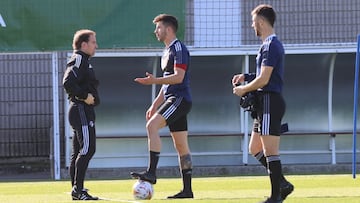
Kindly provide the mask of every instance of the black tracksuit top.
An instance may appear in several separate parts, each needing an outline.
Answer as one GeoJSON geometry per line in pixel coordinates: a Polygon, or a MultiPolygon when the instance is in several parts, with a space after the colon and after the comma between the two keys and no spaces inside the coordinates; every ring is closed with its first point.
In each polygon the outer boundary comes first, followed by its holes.
{"type": "Polygon", "coordinates": [[[100,100],[97,88],[98,88],[99,82],[96,78],[94,70],[89,62],[90,56],[81,51],[76,51],[67,63],[66,70],[64,74],[63,81],[63,86],[65,90],[68,95],[69,100],[76,103],[81,102],[87,98],[88,93],[90,93],[94,96],[95,100],[95,106],[99,104],[100,100]]]}

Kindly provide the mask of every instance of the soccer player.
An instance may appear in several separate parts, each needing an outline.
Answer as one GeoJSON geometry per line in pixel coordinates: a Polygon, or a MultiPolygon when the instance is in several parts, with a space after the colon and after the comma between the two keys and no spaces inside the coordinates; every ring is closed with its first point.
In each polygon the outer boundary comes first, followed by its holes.
{"type": "Polygon", "coordinates": [[[274,31],[274,24],[276,17],[275,10],[269,5],[262,4],[256,7],[252,12],[252,26],[257,36],[263,41],[256,58],[256,74],[239,74],[234,76],[232,80],[233,87],[233,93],[241,97],[249,92],[257,91],[259,104],[256,108],[256,113],[249,146],[250,153],[256,157],[262,165],[268,169],[271,183],[271,196],[262,203],[280,203],[293,191],[294,186],[286,180],[282,174],[282,168],[280,160],[279,151],[281,128],[281,121],[285,111],[285,102],[282,95],[284,64],[284,49],[282,44],[279,40],[274,31]],[[247,84],[236,86],[246,81],[247,84]]]}
{"type": "Polygon", "coordinates": [[[152,104],[146,113],[146,118],[147,122],[146,127],[148,137],[149,163],[147,170],[144,172],[131,172],[132,177],[147,181],[153,184],[156,184],[156,173],[161,147],[161,140],[158,131],[163,127],[168,126],[176,149],[178,154],[179,164],[182,176],[183,184],[183,189],[177,194],[168,197],[169,199],[178,198],[193,198],[191,182],[192,176],[192,160],[188,143],[187,115],[192,107],[192,100],[190,92],[189,79],[189,52],[186,47],[181,41],[177,39],[176,33],[178,28],[178,22],[175,17],[167,14],[160,14],[154,18],[153,22],[156,26],[154,32],[158,40],[164,43],[165,47],[161,61],[161,66],[163,73],[163,77],[156,77],[149,73],[146,73],[146,77],[140,78],[136,78],[135,81],[143,85],[160,84],[162,87],[152,104]]]}
{"type": "Polygon", "coordinates": [[[72,188],[71,195],[73,200],[97,200],[99,199],[88,194],[87,189],[84,188],[84,180],[90,159],[92,158],[95,152],[96,141],[95,126],[95,114],[94,107],[99,104],[99,98],[97,88],[99,83],[95,76],[94,70],[89,63],[89,59],[94,55],[97,48],[96,33],[90,30],[80,30],[75,33],[73,40],[73,45],[74,52],[67,64],[63,79],[63,86],[68,96],[70,103],[68,114],[69,115],[68,119],[73,131],[73,139],[71,161],[69,171],[71,179],[72,188]]]}

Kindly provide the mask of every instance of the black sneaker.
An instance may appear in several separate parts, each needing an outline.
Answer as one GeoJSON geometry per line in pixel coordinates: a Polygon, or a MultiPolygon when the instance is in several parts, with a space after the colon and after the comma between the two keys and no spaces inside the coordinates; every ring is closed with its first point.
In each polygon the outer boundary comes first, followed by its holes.
{"type": "Polygon", "coordinates": [[[142,172],[131,172],[130,175],[134,178],[138,178],[138,179],[146,181],[151,183],[152,184],[156,184],[156,175],[153,174],[148,172],[149,171],[146,171],[142,172]]]}
{"type": "Polygon", "coordinates": [[[269,198],[264,201],[258,203],[283,203],[283,200],[279,199],[278,200],[274,200],[270,198],[269,198]]]}
{"type": "Polygon", "coordinates": [[[91,196],[87,191],[89,190],[85,189],[81,190],[83,191],[78,192],[75,186],[74,186],[71,192],[72,200],[99,200],[99,198],[94,196],[91,196]]]}
{"type": "Polygon", "coordinates": [[[284,183],[283,181],[280,185],[280,195],[282,200],[285,200],[288,195],[292,193],[294,189],[294,184],[293,186],[290,182],[286,181],[284,183]]]}
{"type": "Polygon", "coordinates": [[[169,199],[177,199],[190,198],[194,198],[193,193],[192,191],[187,192],[183,191],[180,191],[180,192],[172,196],[170,196],[166,197],[169,199]]]}

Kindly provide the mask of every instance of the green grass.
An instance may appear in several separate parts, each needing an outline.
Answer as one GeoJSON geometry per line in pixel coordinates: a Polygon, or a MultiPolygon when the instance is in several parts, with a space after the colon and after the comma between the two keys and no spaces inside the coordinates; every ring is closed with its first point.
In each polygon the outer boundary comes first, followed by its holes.
{"type": "MultiPolygon", "coordinates": [[[[228,202],[255,203],[264,199],[270,192],[269,178],[266,176],[239,176],[237,177],[227,177],[193,178],[194,200],[166,200],[167,196],[172,195],[181,189],[181,183],[180,179],[174,179],[160,178],[154,187],[155,193],[153,199],[149,201],[144,201],[134,200],[131,193],[131,189],[135,180],[131,179],[127,180],[88,180],[84,183],[87,188],[91,189],[90,193],[109,200],[98,201],[99,202],[165,202],[177,203],[190,201],[195,202],[213,203],[218,202],[228,202]]],[[[352,175],[300,175],[298,176],[287,176],[287,179],[295,185],[295,189],[285,202],[290,203],[311,203],[316,202],[337,203],[342,202],[351,203],[360,202],[360,179],[352,179],[352,175]]],[[[71,188],[69,181],[22,181],[6,182],[2,181],[0,184],[0,203],[18,203],[23,202],[28,203],[71,202],[69,192],[71,188]]]]}

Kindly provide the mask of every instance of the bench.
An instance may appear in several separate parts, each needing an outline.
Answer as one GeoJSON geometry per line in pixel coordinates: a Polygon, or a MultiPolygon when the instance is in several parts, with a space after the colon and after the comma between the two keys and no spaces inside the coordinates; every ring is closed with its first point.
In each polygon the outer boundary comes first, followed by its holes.
{"type": "MultiPolygon", "coordinates": [[[[205,133],[190,133],[189,137],[195,138],[208,137],[206,138],[227,137],[242,137],[242,142],[241,149],[238,151],[209,151],[192,152],[193,156],[231,156],[233,155],[242,156],[243,164],[247,165],[249,156],[247,144],[245,144],[247,140],[244,139],[244,134],[240,133],[232,132],[224,134],[218,133],[209,132],[205,133]]],[[[336,164],[336,153],[348,153],[352,150],[336,150],[336,142],[335,138],[340,135],[350,135],[353,133],[349,131],[323,132],[290,131],[281,135],[285,137],[292,136],[323,136],[328,135],[330,138],[331,164],[336,164]]],[[[318,154],[329,154],[328,150],[286,150],[281,152],[281,154],[287,155],[305,154],[303,155],[318,154]]],[[[145,139],[148,137],[144,134],[140,135],[135,135],[119,136],[121,135],[113,136],[98,136],[97,139],[101,140],[122,139],[145,139]]],[[[148,155],[142,153],[141,156],[138,154],[129,154],[125,155],[121,155],[125,158],[137,158],[148,155]]],[[[177,154],[171,153],[163,153],[162,156],[167,157],[175,156],[177,154]]],[[[103,158],[113,158],[118,155],[112,154],[106,154],[103,158]]],[[[160,137],[170,138],[170,134],[164,134],[160,137]]],[[[71,137],[68,138],[71,139],[71,137]]]]}
{"type": "MultiPolygon", "coordinates": [[[[308,136],[329,135],[330,139],[331,159],[331,164],[336,164],[336,152],[337,154],[336,145],[336,139],[335,141],[336,136],[341,135],[348,135],[353,133],[350,131],[335,131],[331,132],[319,131],[318,132],[312,131],[289,131],[284,133],[283,132],[282,136],[308,136]]],[[[225,134],[215,133],[191,133],[190,132],[189,137],[200,137],[204,136],[209,137],[214,137],[235,136],[239,136],[243,137],[245,135],[242,133],[229,133],[225,134]]],[[[323,150],[291,150],[293,151],[288,151],[284,153],[287,154],[309,154],[313,153],[322,154],[329,153],[323,150]]],[[[126,138],[137,139],[135,138],[143,139],[147,137],[146,135],[142,135],[138,136],[105,136],[97,137],[97,139],[107,139],[122,138],[126,138]]],[[[226,152],[216,152],[216,153],[220,153],[216,155],[224,155],[228,153],[226,152]]],[[[245,157],[249,156],[247,151],[248,150],[244,151],[244,157],[245,157]]],[[[206,155],[215,155],[215,152],[214,153],[208,152],[206,152],[206,155]]],[[[161,137],[171,137],[169,136],[171,135],[167,134],[165,135],[161,135],[161,137]]],[[[200,154],[198,155],[205,154],[200,152],[198,153],[194,153],[194,155],[200,154]]],[[[247,162],[245,159],[244,161],[245,165],[247,162]]],[[[239,156],[242,153],[238,153],[239,156]]]]}

